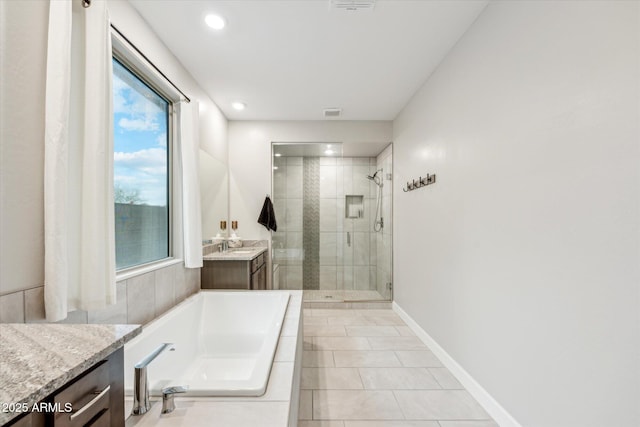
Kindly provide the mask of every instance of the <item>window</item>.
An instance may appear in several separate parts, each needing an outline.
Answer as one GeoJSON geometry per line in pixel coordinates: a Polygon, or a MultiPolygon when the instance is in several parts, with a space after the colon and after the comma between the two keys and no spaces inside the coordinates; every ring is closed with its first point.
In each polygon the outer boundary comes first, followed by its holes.
{"type": "Polygon", "coordinates": [[[171,257],[171,139],[171,117],[172,103],[155,88],[145,82],[141,73],[137,73],[114,56],[113,63],[114,152],[115,235],[116,251],[116,269],[120,270],[165,259],[171,257]]]}

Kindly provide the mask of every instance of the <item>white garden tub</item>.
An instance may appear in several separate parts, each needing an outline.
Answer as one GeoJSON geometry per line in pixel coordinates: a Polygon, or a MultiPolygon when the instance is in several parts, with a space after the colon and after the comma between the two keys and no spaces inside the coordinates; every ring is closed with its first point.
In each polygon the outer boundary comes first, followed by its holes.
{"type": "Polygon", "coordinates": [[[188,396],[261,396],[265,392],[290,294],[285,291],[236,291],[232,292],[202,291],[175,307],[143,328],[143,332],[125,345],[125,392],[132,395],[134,365],[163,343],[173,343],[174,350],[166,350],[150,363],[148,370],[150,394],[159,396],[163,387],[178,385],[189,385],[188,396]]]}

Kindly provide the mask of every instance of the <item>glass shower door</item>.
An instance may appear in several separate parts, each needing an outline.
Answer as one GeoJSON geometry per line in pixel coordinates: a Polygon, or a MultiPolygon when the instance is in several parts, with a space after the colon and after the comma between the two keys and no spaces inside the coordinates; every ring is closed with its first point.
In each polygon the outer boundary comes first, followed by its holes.
{"type": "Polygon", "coordinates": [[[380,163],[391,156],[381,157],[383,153],[390,152],[390,147],[376,157],[343,157],[338,155],[341,149],[339,144],[306,144],[277,144],[273,143],[273,184],[272,197],[278,222],[278,231],[272,234],[273,262],[279,266],[278,280],[273,279],[284,289],[303,289],[306,301],[377,301],[390,299],[391,263],[391,218],[390,213],[391,177],[390,166],[380,163]]]}

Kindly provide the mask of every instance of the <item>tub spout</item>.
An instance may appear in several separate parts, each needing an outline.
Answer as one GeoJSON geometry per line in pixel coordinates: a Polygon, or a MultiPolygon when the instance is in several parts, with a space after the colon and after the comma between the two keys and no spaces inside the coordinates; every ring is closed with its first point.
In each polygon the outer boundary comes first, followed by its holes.
{"type": "Polygon", "coordinates": [[[164,388],[162,390],[163,399],[162,414],[166,414],[172,412],[175,408],[174,397],[176,393],[184,393],[188,390],[189,386],[188,385],[184,386],[172,386],[164,388]]]}
{"type": "Polygon", "coordinates": [[[134,415],[141,415],[145,413],[150,409],[149,396],[149,391],[147,371],[147,367],[157,356],[168,348],[174,350],[173,343],[164,343],[135,365],[134,376],[134,399],[132,413],[134,415]]]}

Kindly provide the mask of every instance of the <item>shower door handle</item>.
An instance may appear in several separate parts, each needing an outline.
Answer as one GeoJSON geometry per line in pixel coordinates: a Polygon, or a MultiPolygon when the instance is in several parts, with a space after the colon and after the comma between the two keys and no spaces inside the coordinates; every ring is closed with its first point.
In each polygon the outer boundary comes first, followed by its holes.
{"type": "Polygon", "coordinates": [[[351,241],[350,232],[347,232],[347,244],[350,248],[351,244],[351,241]]]}

